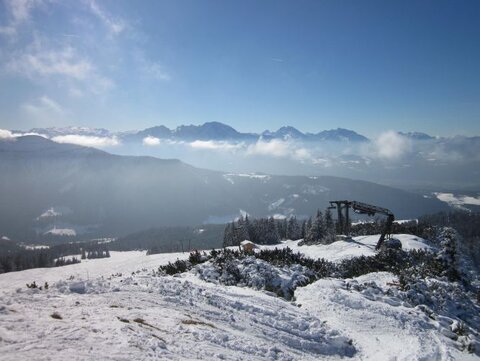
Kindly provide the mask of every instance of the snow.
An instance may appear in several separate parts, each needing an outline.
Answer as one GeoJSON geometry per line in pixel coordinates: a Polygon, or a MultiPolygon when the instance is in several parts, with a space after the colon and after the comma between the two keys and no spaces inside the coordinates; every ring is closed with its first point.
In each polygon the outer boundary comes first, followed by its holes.
{"type": "MultiPolygon", "coordinates": [[[[347,338],[323,323],[320,319],[279,298],[249,289],[236,287],[229,287],[203,282],[189,272],[179,277],[163,276],[152,276],[151,271],[142,271],[132,275],[116,276],[91,280],[79,279],[60,281],[45,290],[21,288],[16,291],[3,290],[0,294],[0,359],[5,360],[63,360],[71,358],[85,360],[179,360],[190,359],[297,360],[316,360],[320,358],[337,359],[354,354],[354,349],[347,338]]],[[[70,266],[58,269],[58,273],[65,273],[63,269],[74,268],[70,266]]],[[[42,284],[41,277],[37,275],[38,284],[42,284]]]]}
{"type": "MultiPolygon", "coordinates": [[[[314,315],[326,321],[327,324],[352,338],[355,346],[359,351],[359,359],[390,360],[447,360],[451,359],[466,360],[479,359],[475,356],[458,350],[451,346],[447,340],[442,338],[430,319],[418,309],[405,306],[392,299],[376,299],[370,295],[352,291],[346,287],[349,280],[342,280],[324,279],[302,288],[296,290],[297,303],[314,315]]],[[[382,286],[394,279],[393,275],[383,272],[370,274],[361,278],[350,280],[358,283],[369,282],[375,282],[382,286]]]]}
{"type": "Polygon", "coordinates": [[[43,249],[48,249],[51,247],[47,245],[28,245],[20,244],[20,246],[21,246],[28,250],[43,249]]]}
{"type": "Polygon", "coordinates": [[[418,219],[406,219],[404,220],[395,220],[394,223],[401,224],[410,223],[408,222],[413,222],[418,223],[418,219]]]}
{"type": "Polygon", "coordinates": [[[463,205],[473,205],[480,206],[480,196],[476,197],[469,196],[465,195],[455,195],[452,193],[447,193],[437,192],[433,194],[441,201],[445,202],[454,207],[462,209],[468,209],[463,205]]]}
{"type": "Polygon", "coordinates": [[[36,280],[44,282],[52,283],[73,277],[75,279],[94,279],[100,277],[107,277],[113,274],[120,273],[128,274],[146,268],[150,269],[157,268],[161,264],[165,264],[169,262],[173,262],[179,259],[188,259],[188,253],[174,253],[156,254],[147,256],[145,252],[136,251],[122,252],[111,251],[109,258],[81,260],[81,263],[62,267],[29,269],[30,270],[0,274],[0,290],[10,289],[14,290],[20,287],[25,287],[25,284],[36,280]]]}
{"type": "MultiPolygon", "coordinates": [[[[367,219],[363,219],[365,220],[358,220],[351,223],[353,227],[353,225],[368,224],[375,223],[375,220],[367,219]]],[[[418,219],[404,219],[402,220],[394,220],[394,223],[399,224],[403,224],[407,223],[412,222],[418,223],[418,219]]]]}
{"type": "Polygon", "coordinates": [[[91,239],[92,242],[95,242],[99,244],[107,244],[115,241],[117,239],[115,238],[106,237],[102,238],[99,238],[91,239]]]}
{"type": "Polygon", "coordinates": [[[77,254],[75,255],[71,255],[65,256],[58,258],[54,259],[55,262],[59,260],[68,261],[73,261],[74,259],[79,260],[81,260],[81,254],[77,254]]]}
{"type": "Polygon", "coordinates": [[[76,232],[74,229],[66,228],[54,228],[44,233],[45,235],[49,234],[59,236],[76,236],[76,232]]]}
{"type": "Polygon", "coordinates": [[[272,203],[268,206],[269,211],[271,211],[281,206],[285,201],[285,199],[283,198],[281,198],[276,201],[272,203]]]}
{"type": "Polygon", "coordinates": [[[37,220],[44,218],[48,218],[52,217],[61,216],[62,214],[54,210],[54,208],[53,207],[43,212],[38,218],[37,216],[37,220]]]}
{"type": "MultiPolygon", "coordinates": [[[[282,248],[289,247],[295,252],[299,252],[312,258],[322,258],[334,262],[339,262],[345,259],[362,256],[373,256],[375,253],[375,248],[380,235],[373,235],[371,236],[364,236],[354,237],[350,240],[343,241],[339,241],[326,245],[305,245],[299,246],[300,240],[293,241],[291,240],[286,241],[279,245],[261,245],[260,248],[267,249],[282,248]]],[[[433,248],[428,245],[426,241],[421,238],[407,234],[395,234],[394,238],[401,240],[403,250],[424,249],[430,250],[433,248]]]]}
{"type": "Polygon", "coordinates": [[[235,177],[239,177],[253,179],[261,180],[265,183],[271,179],[271,176],[262,174],[248,173],[226,173],[228,174],[223,174],[223,176],[226,180],[232,184],[234,184],[235,183],[233,178],[235,177]]]}
{"type": "MultiPolygon", "coordinates": [[[[148,256],[143,252],[110,252],[111,258],[85,260],[81,263],[62,267],[37,269],[0,274],[0,360],[125,360],[183,360],[187,359],[270,360],[410,360],[474,360],[479,358],[455,347],[451,322],[444,317],[432,320],[418,307],[414,307],[388,290],[399,280],[389,272],[370,273],[353,279],[321,279],[307,286],[295,289],[295,302],[289,302],[266,291],[264,281],[259,275],[263,272],[272,275],[271,281],[289,287],[302,273],[298,265],[279,269],[253,257],[246,257],[241,264],[241,271],[248,283],[245,287],[227,286],[219,282],[221,276],[209,262],[198,265],[190,271],[176,276],[162,276],[155,272],[159,265],[189,257],[186,253],[157,254],[148,256]],[[39,285],[49,284],[48,289],[29,289],[24,285],[34,281],[39,285]]],[[[378,236],[355,237],[350,241],[338,241],[330,245],[297,246],[299,241],[288,241],[276,246],[259,246],[263,248],[289,247],[313,258],[324,258],[334,261],[361,255],[373,255],[378,236]]],[[[404,249],[433,249],[425,241],[412,235],[399,234],[393,236],[401,241],[404,249]]]]}

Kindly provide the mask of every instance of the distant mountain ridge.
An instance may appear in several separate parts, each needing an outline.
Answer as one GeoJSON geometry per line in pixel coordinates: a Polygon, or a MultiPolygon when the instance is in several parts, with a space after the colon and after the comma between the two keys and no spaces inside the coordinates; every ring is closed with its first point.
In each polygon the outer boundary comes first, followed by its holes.
{"type": "MultiPolygon", "coordinates": [[[[76,135],[106,137],[117,137],[122,140],[127,141],[141,141],[146,137],[153,137],[161,139],[172,139],[186,141],[204,140],[227,141],[249,141],[254,142],[260,139],[283,139],[281,140],[294,139],[308,141],[365,142],[369,141],[368,138],[352,130],[340,128],[328,130],[324,130],[317,133],[304,133],[292,126],[284,126],[275,131],[265,131],[261,133],[242,133],[230,126],[220,122],[207,122],[201,125],[180,125],[174,129],[170,129],[163,125],[156,126],[137,131],[121,132],[111,132],[106,129],[100,128],[73,127],[51,128],[38,128],[30,129],[27,133],[44,135],[50,138],[67,135],[76,135]]],[[[16,133],[23,133],[20,131],[13,131],[16,133]]]]}
{"type": "MultiPolygon", "coordinates": [[[[218,141],[237,141],[254,142],[261,139],[266,140],[280,139],[285,140],[296,140],[310,142],[351,142],[355,143],[370,142],[369,138],[353,130],[342,128],[323,130],[316,133],[303,132],[290,125],[284,126],[275,131],[266,130],[260,133],[240,132],[228,125],[220,122],[213,121],[197,125],[181,125],[173,129],[160,125],[151,127],[141,130],[134,130],[114,132],[104,128],[94,128],[73,126],[40,128],[33,128],[26,131],[20,130],[10,130],[17,135],[41,135],[51,138],[72,135],[87,136],[104,138],[115,137],[120,141],[131,142],[140,142],[147,137],[154,137],[160,139],[169,139],[181,141],[209,140],[218,141]]],[[[400,136],[416,141],[429,141],[451,139],[475,139],[479,136],[461,136],[443,137],[433,136],[423,132],[414,131],[406,132],[397,131],[400,136]]]]}

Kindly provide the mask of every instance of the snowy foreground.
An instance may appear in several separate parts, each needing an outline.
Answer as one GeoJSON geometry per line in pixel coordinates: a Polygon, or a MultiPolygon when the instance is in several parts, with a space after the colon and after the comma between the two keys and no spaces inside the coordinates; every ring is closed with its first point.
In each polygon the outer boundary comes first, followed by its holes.
{"type": "MultiPolygon", "coordinates": [[[[175,276],[158,276],[152,271],[169,261],[188,258],[188,254],[164,254],[147,256],[142,252],[111,252],[112,258],[83,261],[79,264],[56,268],[28,270],[0,275],[0,360],[182,360],[186,359],[291,360],[345,359],[364,360],[472,360],[478,357],[456,348],[448,329],[449,320],[431,320],[425,313],[383,293],[376,292],[374,287],[356,291],[352,285],[368,283],[383,289],[397,281],[393,275],[385,272],[368,274],[352,280],[323,279],[295,291],[295,302],[288,302],[265,291],[205,282],[193,271],[175,276]],[[40,285],[49,282],[48,290],[30,289],[24,285],[33,281],[40,285]]],[[[368,236],[324,246],[298,246],[297,241],[289,241],[284,244],[313,258],[321,257],[334,261],[364,255],[372,255],[378,237],[368,236]]],[[[421,239],[408,235],[397,235],[405,249],[431,248],[421,239]]]]}

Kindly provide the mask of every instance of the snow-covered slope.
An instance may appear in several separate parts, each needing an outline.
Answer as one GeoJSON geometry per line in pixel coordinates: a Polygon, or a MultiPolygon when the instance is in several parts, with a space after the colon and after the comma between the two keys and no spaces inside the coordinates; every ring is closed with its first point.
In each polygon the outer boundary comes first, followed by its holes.
{"type": "MultiPolygon", "coordinates": [[[[187,359],[268,360],[336,360],[350,358],[357,360],[473,360],[477,356],[455,348],[446,320],[432,321],[419,309],[400,301],[396,296],[379,291],[398,281],[391,273],[372,273],[351,280],[323,279],[295,291],[296,302],[289,302],[268,292],[234,286],[226,286],[201,280],[194,271],[172,276],[162,276],[154,272],[160,264],[187,258],[187,254],[163,254],[146,256],[144,252],[111,252],[111,258],[84,261],[80,264],[48,269],[36,269],[0,275],[0,360],[183,360],[187,359]],[[49,282],[48,289],[29,289],[24,285],[33,281],[40,285],[49,282]]],[[[288,246],[311,257],[320,257],[335,261],[360,255],[371,255],[378,236],[357,237],[351,242],[337,242],[328,246],[298,246],[298,241],[287,241],[281,247],[288,246]]],[[[396,235],[405,249],[431,248],[422,239],[408,235],[396,235]]]]}
{"type": "Polygon", "coordinates": [[[406,306],[393,297],[385,297],[373,292],[376,288],[369,289],[370,292],[353,292],[348,285],[353,282],[358,284],[373,283],[379,287],[387,288],[388,283],[398,281],[390,273],[382,272],[369,274],[352,280],[334,280],[330,279],[320,280],[308,286],[298,289],[296,293],[298,303],[312,314],[325,321],[327,325],[341,331],[353,339],[361,359],[382,360],[476,360],[477,356],[460,351],[455,348],[452,341],[442,335],[442,331],[452,333],[448,328],[436,327],[435,323],[424,313],[418,309],[406,306]]]}
{"type": "MultiPolygon", "coordinates": [[[[375,248],[380,235],[372,235],[368,236],[363,236],[355,237],[349,241],[338,241],[327,245],[299,246],[300,240],[294,241],[290,240],[286,241],[279,245],[259,246],[264,249],[284,248],[289,247],[295,252],[299,252],[311,258],[323,258],[330,261],[335,262],[355,257],[364,256],[371,256],[375,254],[375,248]]],[[[422,238],[407,234],[396,234],[394,237],[400,240],[402,244],[402,249],[406,250],[421,249],[433,249],[422,238]]]]}

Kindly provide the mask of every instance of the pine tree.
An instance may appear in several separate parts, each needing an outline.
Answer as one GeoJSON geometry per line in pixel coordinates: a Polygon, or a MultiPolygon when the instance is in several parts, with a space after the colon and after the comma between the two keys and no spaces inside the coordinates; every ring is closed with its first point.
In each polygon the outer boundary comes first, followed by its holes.
{"type": "Polygon", "coordinates": [[[234,228],[233,222],[231,223],[227,223],[225,228],[224,235],[223,243],[223,247],[228,247],[233,245],[233,226],[234,228]]]}
{"type": "Polygon", "coordinates": [[[253,232],[252,225],[248,217],[248,214],[246,214],[245,217],[245,228],[247,232],[248,236],[248,238],[245,238],[253,242],[252,240],[254,237],[253,232]]]}
{"type": "Polygon", "coordinates": [[[301,236],[302,239],[305,239],[306,235],[307,222],[305,219],[302,223],[301,236]]]}
{"type": "Polygon", "coordinates": [[[267,222],[266,235],[266,243],[269,244],[274,244],[279,242],[280,240],[276,223],[274,218],[270,217],[267,222]]]}
{"type": "Polygon", "coordinates": [[[297,240],[301,238],[302,238],[302,230],[299,225],[297,220],[296,217],[292,217],[288,220],[286,239],[297,240]]]}
{"type": "Polygon", "coordinates": [[[277,223],[278,232],[280,239],[284,239],[284,240],[288,238],[287,234],[288,224],[287,219],[285,218],[281,220],[277,223]]]}
{"type": "Polygon", "coordinates": [[[324,216],[325,224],[325,239],[326,243],[331,243],[335,241],[336,234],[335,230],[335,226],[330,209],[327,208],[325,211],[325,218],[324,216]]]}
{"type": "Polygon", "coordinates": [[[311,227],[308,228],[305,240],[307,244],[316,244],[321,243],[324,241],[325,233],[325,229],[324,220],[322,214],[320,210],[318,210],[315,218],[311,223],[311,227]]]}
{"type": "Polygon", "coordinates": [[[239,244],[243,241],[246,240],[250,240],[250,239],[246,222],[242,215],[240,217],[237,223],[236,230],[236,234],[237,238],[235,244],[239,244]]]}

